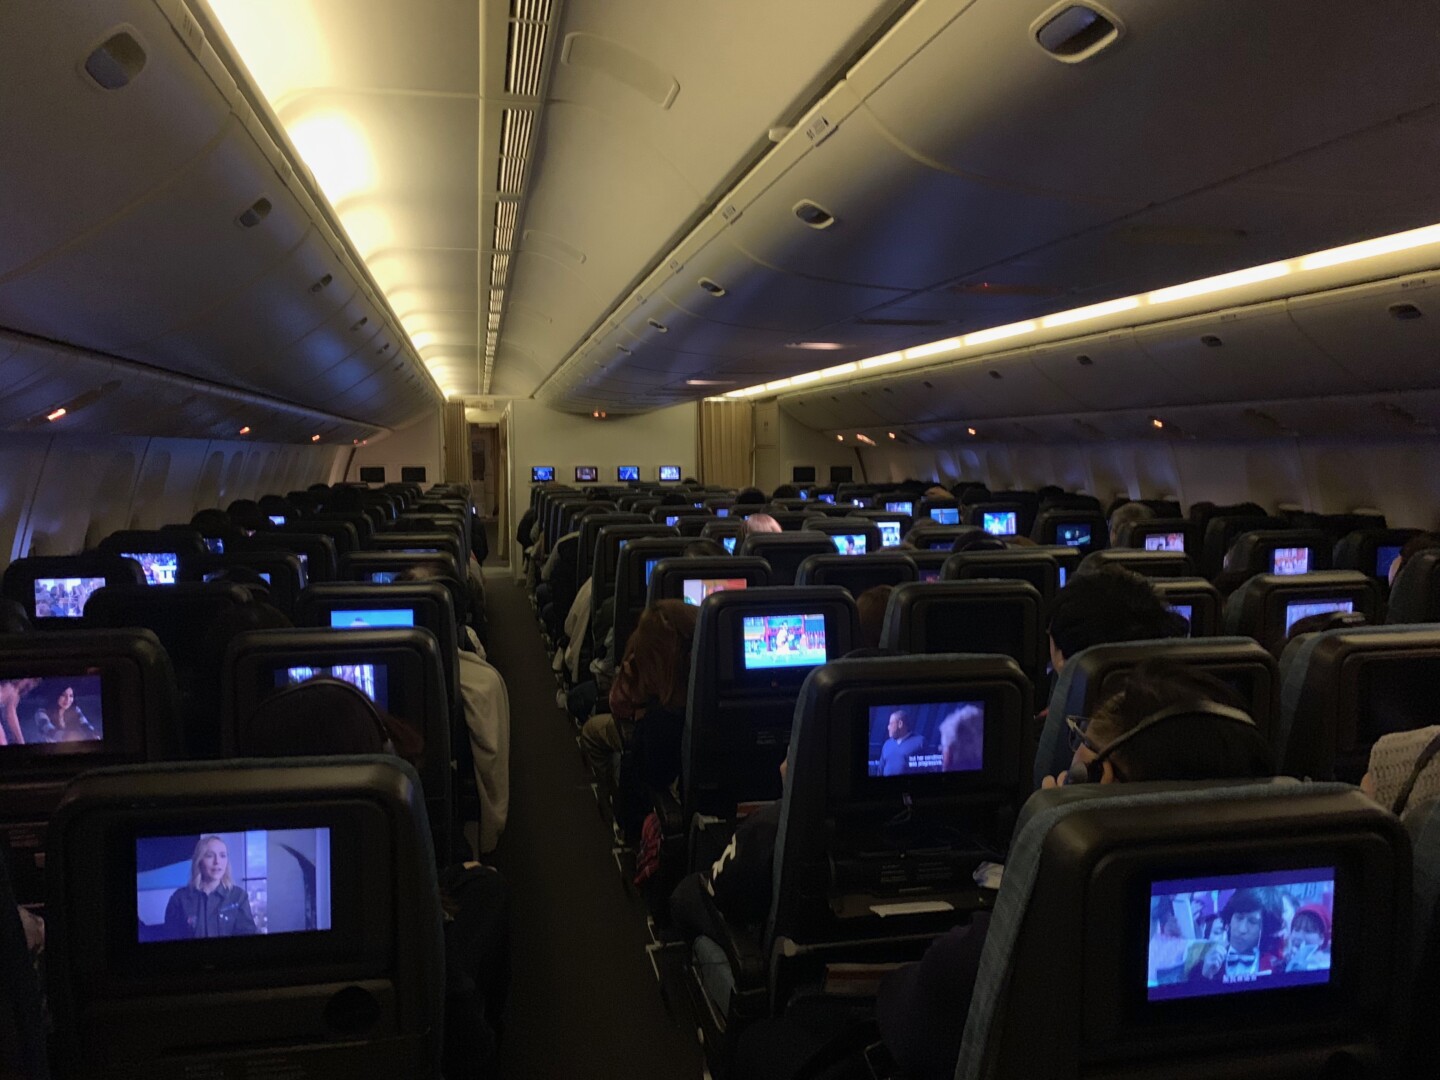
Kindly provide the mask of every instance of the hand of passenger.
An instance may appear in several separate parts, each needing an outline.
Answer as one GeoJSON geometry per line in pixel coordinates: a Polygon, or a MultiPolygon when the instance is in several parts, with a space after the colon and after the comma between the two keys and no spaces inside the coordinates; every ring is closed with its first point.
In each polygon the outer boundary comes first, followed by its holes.
{"type": "Polygon", "coordinates": [[[1042,783],[1042,789],[1051,789],[1066,785],[1067,775],[1064,771],[1052,777],[1048,775],[1043,778],[1042,783]]]}

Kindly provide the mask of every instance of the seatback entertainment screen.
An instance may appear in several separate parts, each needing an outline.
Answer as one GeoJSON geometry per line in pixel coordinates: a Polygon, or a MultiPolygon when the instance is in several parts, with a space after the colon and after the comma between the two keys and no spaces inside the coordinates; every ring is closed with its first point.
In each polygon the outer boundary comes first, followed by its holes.
{"type": "Polygon", "coordinates": [[[382,709],[388,709],[388,670],[386,664],[360,663],[334,665],[327,667],[297,666],[278,669],[275,674],[275,685],[279,687],[301,683],[318,676],[325,676],[349,683],[362,691],[368,698],[382,709]]]}
{"type": "Polygon", "coordinates": [[[824,616],[819,614],[781,614],[771,615],[744,616],[742,623],[744,667],[748,670],[784,668],[818,665],[826,661],[826,637],[824,616]]]}
{"type": "Polygon", "coordinates": [[[1388,579],[1389,570],[1395,559],[1399,557],[1402,547],[1398,545],[1384,545],[1377,548],[1377,554],[1375,576],[1384,579],[1388,579]]]}
{"type": "Polygon", "coordinates": [[[0,679],[0,748],[66,743],[100,743],[104,734],[101,677],[98,672],[91,671],[70,675],[0,679]]]}
{"type": "Polygon", "coordinates": [[[69,578],[36,578],[33,583],[35,612],[36,618],[80,618],[89,597],[106,583],[103,577],[69,578]]]}
{"type": "Polygon", "coordinates": [[[1271,566],[1271,572],[1277,575],[1300,575],[1309,572],[1310,550],[1306,547],[1295,547],[1291,548],[1278,548],[1273,551],[1271,566]]]}
{"type": "Polygon", "coordinates": [[[930,516],[933,521],[943,525],[959,525],[959,507],[935,507],[930,510],[930,516]]]}
{"type": "Polygon", "coordinates": [[[734,555],[734,553],[738,537],[733,536],[721,537],[721,542],[727,553],[734,555]]]}
{"type": "Polygon", "coordinates": [[[984,765],[984,702],[973,701],[915,704],[879,705],[869,707],[868,775],[872,777],[893,777],[914,774],[979,771],[984,765]]]}
{"type": "Polygon", "coordinates": [[[151,585],[168,585],[175,584],[178,567],[178,555],[173,552],[160,552],[158,553],[122,553],[123,557],[133,559],[139,562],[145,575],[147,583],[151,585]]]}
{"type": "Polygon", "coordinates": [[[1143,538],[1145,551],[1167,551],[1184,553],[1184,532],[1175,532],[1173,533],[1157,533],[1148,535],[1143,538]]]}
{"type": "Polygon", "coordinates": [[[1287,636],[1295,623],[1309,616],[1339,612],[1353,612],[1353,599],[1287,603],[1285,613],[1285,631],[1287,636]]]}
{"type": "Polygon", "coordinates": [[[1003,536],[1014,535],[1017,531],[1017,511],[1005,511],[1003,512],[982,512],[982,526],[985,532],[992,535],[1003,536]]]}
{"type": "Polygon", "coordinates": [[[899,521],[877,521],[883,547],[897,547],[902,543],[901,528],[899,521]]]}
{"type": "Polygon", "coordinates": [[[862,555],[867,553],[867,538],[865,534],[833,534],[831,539],[836,548],[838,553],[848,555],[862,555]]]}
{"type": "Polygon", "coordinates": [[[1092,526],[1088,523],[1059,524],[1056,529],[1056,543],[1061,545],[1081,547],[1089,546],[1092,542],[1092,526]]]}
{"type": "Polygon", "coordinates": [[[374,609],[351,608],[331,610],[329,616],[331,628],[356,628],[413,627],[415,623],[414,610],[406,608],[388,609],[374,609]]]}
{"type": "Polygon", "coordinates": [[[1335,868],[1325,867],[1152,882],[1149,900],[1149,940],[1146,980],[1148,1001],[1259,991],[1329,983],[1331,972],[1332,921],[1335,904],[1335,868]]]}
{"type": "Polygon", "coordinates": [[[887,512],[913,516],[914,510],[914,503],[911,501],[886,501],[884,508],[887,512]]]}
{"type": "Polygon", "coordinates": [[[696,606],[700,605],[704,598],[716,592],[748,588],[748,581],[744,578],[708,578],[704,579],[684,579],[682,583],[682,597],[685,603],[696,606]]]}

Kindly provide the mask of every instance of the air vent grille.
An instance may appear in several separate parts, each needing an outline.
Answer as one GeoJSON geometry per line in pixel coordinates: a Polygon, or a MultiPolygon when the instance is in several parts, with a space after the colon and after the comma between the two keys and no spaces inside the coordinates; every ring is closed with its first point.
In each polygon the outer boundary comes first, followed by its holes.
{"type": "Polygon", "coordinates": [[[534,123],[534,113],[530,109],[507,109],[502,111],[502,127],[499,162],[497,168],[497,192],[502,195],[519,195],[522,191],[526,168],[530,154],[534,123]]]}
{"type": "Polygon", "coordinates": [[[117,90],[129,84],[144,68],[147,58],[144,48],[128,33],[122,30],[113,35],[97,47],[86,59],[84,69],[97,85],[106,90],[117,90]]]}
{"type": "Polygon", "coordinates": [[[536,97],[539,93],[552,4],[551,0],[511,0],[511,14],[508,41],[505,84],[508,93],[524,97],[536,97]]]}

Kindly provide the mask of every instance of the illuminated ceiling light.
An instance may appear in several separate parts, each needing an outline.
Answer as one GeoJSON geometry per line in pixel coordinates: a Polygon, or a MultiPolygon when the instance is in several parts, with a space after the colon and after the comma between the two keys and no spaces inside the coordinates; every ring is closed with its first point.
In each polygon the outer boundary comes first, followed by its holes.
{"type": "Polygon", "coordinates": [[[1135,295],[1054,314],[1040,319],[1040,326],[1047,329],[1075,323],[1135,309],[1140,306],[1140,300],[1135,295]]]}
{"type": "Polygon", "coordinates": [[[283,0],[211,0],[209,5],[261,91],[282,116],[286,96],[301,88],[331,85],[333,81],[328,46],[312,4],[283,0]]]}
{"type": "Polygon", "coordinates": [[[1440,242],[1440,224],[1425,227],[1360,242],[1307,255],[1298,260],[1298,267],[1302,272],[1380,256],[1440,242]]]}
{"type": "Polygon", "coordinates": [[[818,341],[801,341],[787,343],[786,347],[792,349],[816,351],[830,351],[839,350],[845,347],[842,343],[818,341]]]}
{"type": "Polygon", "coordinates": [[[874,357],[863,359],[858,362],[859,369],[868,370],[896,363],[905,358],[903,352],[893,352],[874,357]]]}
{"type": "Polygon", "coordinates": [[[242,427],[239,431],[239,434],[243,436],[250,434],[251,430],[250,426],[247,425],[242,427]]]}
{"type": "Polygon", "coordinates": [[[782,389],[792,385],[792,379],[788,378],[781,379],[770,382],[763,385],[762,389],[768,391],[782,389]]]}
{"type": "Polygon", "coordinates": [[[347,114],[336,111],[323,111],[302,116],[287,127],[287,133],[323,192],[332,205],[352,196],[372,190],[376,182],[375,165],[368,140],[360,126],[347,114]]]}
{"type": "Polygon", "coordinates": [[[961,338],[957,337],[905,349],[900,355],[904,360],[912,360],[926,357],[949,351],[961,347],[964,343],[961,338]]]}
{"type": "Polygon", "coordinates": [[[966,346],[975,346],[1026,334],[1033,332],[1037,329],[1037,323],[1031,320],[999,326],[965,335],[963,341],[966,346]]]}
{"type": "Polygon", "coordinates": [[[1146,298],[1150,304],[1161,304],[1252,284],[1284,276],[1291,272],[1286,262],[1275,262],[1198,280],[1150,292],[1146,298]]]}
{"type": "Polygon", "coordinates": [[[888,432],[887,434],[889,439],[894,440],[898,437],[895,432],[888,432]]]}
{"type": "Polygon", "coordinates": [[[685,385],[696,386],[720,386],[732,384],[734,380],[726,380],[704,379],[691,378],[685,380],[685,385]]]}
{"type": "Polygon", "coordinates": [[[862,433],[857,433],[855,437],[859,441],[872,447],[876,445],[875,441],[862,433]]]}
{"type": "Polygon", "coordinates": [[[836,434],[836,440],[843,443],[845,437],[841,434],[836,434]]]}
{"type": "Polygon", "coordinates": [[[967,431],[970,436],[976,436],[978,433],[976,428],[972,427],[967,427],[967,431]]]}
{"type": "Polygon", "coordinates": [[[318,434],[314,434],[310,437],[312,442],[319,442],[322,437],[318,434]]]}
{"type": "Polygon", "coordinates": [[[48,421],[53,422],[67,415],[67,410],[61,406],[45,416],[48,421]]]}
{"type": "Polygon", "coordinates": [[[1153,427],[1157,429],[1163,429],[1164,425],[1163,421],[1157,418],[1152,418],[1151,422],[1153,427]]]}
{"type": "Polygon", "coordinates": [[[820,378],[831,378],[853,373],[857,371],[859,367],[857,363],[852,362],[845,364],[839,365],[819,371],[818,374],[820,378]]]}
{"type": "Polygon", "coordinates": [[[813,371],[795,375],[789,379],[790,385],[799,385],[819,380],[822,374],[818,371],[813,371]]]}
{"type": "Polygon", "coordinates": [[[459,392],[452,388],[444,388],[443,391],[444,396],[448,399],[457,396],[459,392]]]}
{"type": "Polygon", "coordinates": [[[410,335],[411,342],[417,353],[439,342],[436,335],[428,331],[422,331],[410,335]]]}

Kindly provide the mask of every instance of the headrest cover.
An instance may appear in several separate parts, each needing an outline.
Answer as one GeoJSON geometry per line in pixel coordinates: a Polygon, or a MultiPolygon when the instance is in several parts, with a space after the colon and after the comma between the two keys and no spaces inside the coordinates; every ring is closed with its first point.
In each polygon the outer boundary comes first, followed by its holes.
{"type": "Polygon", "coordinates": [[[1415,781],[1399,811],[1440,796],[1440,754],[1433,756],[1417,773],[1415,768],[1421,755],[1440,735],[1440,725],[1385,735],[1375,742],[1371,750],[1368,770],[1374,785],[1374,797],[1383,807],[1392,808],[1413,775],[1415,781]]]}

